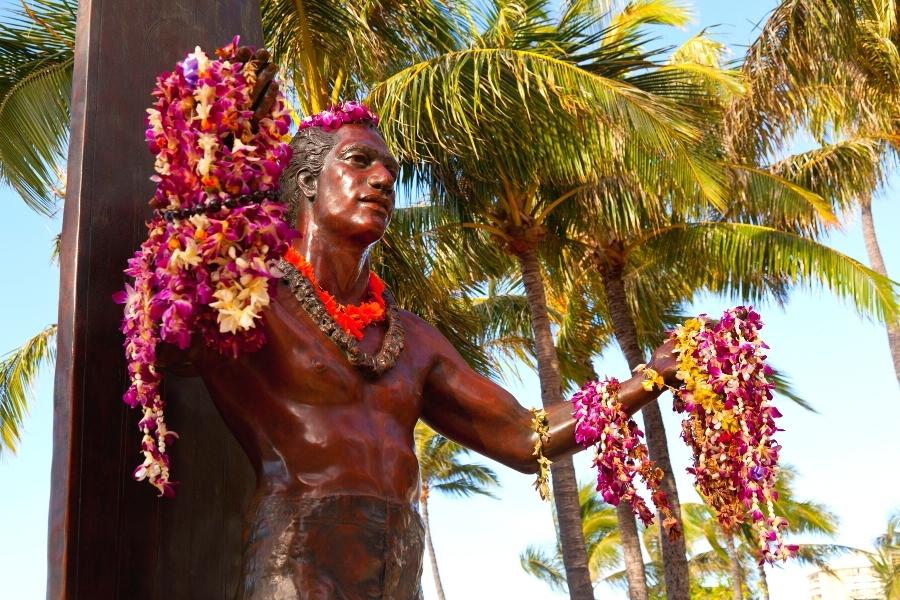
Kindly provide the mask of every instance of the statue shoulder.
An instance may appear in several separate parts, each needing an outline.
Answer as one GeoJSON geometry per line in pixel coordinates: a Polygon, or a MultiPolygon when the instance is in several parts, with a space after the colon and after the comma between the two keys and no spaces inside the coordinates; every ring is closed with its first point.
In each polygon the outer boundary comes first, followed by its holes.
{"type": "Polygon", "coordinates": [[[399,312],[401,322],[408,337],[413,335],[416,339],[427,338],[437,335],[442,337],[438,329],[424,319],[415,314],[402,308],[399,312]]]}
{"type": "Polygon", "coordinates": [[[413,342],[417,353],[424,353],[427,349],[433,357],[451,357],[457,354],[453,345],[438,328],[426,320],[411,312],[404,310],[400,310],[400,316],[405,332],[408,343],[413,342]]]}

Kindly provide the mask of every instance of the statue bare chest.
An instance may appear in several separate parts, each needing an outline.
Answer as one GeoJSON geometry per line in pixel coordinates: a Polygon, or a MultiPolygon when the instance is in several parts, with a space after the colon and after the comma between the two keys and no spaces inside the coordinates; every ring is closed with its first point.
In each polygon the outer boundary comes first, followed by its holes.
{"type": "MultiPolygon", "coordinates": [[[[380,377],[368,376],[350,364],[342,350],[322,333],[285,288],[281,287],[261,323],[268,341],[261,350],[222,365],[214,377],[219,395],[231,396],[243,403],[251,396],[256,406],[273,404],[296,412],[317,408],[373,411],[386,414],[401,421],[414,423],[420,415],[424,383],[429,365],[428,357],[416,351],[416,331],[407,329],[405,347],[393,368],[380,377]]],[[[384,323],[367,328],[365,337],[359,344],[362,350],[370,354],[377,353],[386,329],[384,323]]]]}

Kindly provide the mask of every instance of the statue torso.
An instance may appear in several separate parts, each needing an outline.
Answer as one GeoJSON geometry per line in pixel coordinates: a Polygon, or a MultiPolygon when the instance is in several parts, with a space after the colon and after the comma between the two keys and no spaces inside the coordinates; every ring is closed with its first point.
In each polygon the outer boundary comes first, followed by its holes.
{"type": "MultiPolygon", "coordinates": [[[[418,466],[414,451],[413,430],[421,413],[425,381],[433,360],[421,322],[416,316],[400,311],[406,337],[405,347],[394,367],[378,379],[367,377],[349,364],[342,351],[317,328],[285,286],[281,285],[262,322],[268,341],[262,349],[233,361],[214,354],[202,357],[197,366],[225,420],[246,451],[257,472],[259,494],[298,493],[311,497],[348,494],[375,496],[399,502],[413,502],[417,500],[418,466]]],[[[373,355],[381,345],[386,325],[368,327],[360,348],[373,355]]]]}

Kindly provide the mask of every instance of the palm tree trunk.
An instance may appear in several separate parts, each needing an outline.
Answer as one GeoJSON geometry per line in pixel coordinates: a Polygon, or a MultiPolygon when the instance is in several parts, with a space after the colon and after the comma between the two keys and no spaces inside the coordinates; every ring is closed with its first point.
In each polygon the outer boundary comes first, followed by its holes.
{"type": "Polygon", "coordinates": [[[630,505],[624,502],[620,502],[616,509],[619,531],[623,552],[628,588],[629,600],[648,600],[649,595],[638,533],[635,516],[632,511],[630,505]]]}
{"type": "Polygon", "coordinates": [[[427,495],[427,491],[423,490],[420,503],[422,511],[422,515],[423,523],[425,528],[426,542],[430,559],[438,600],[446,600],[439,573],[437,561],[431,533],[428,510],[427,495]]]}
{"type": "Polygon", "coordinates": [[[732,596],[733,600],[743,600],[742,587],[742,578],[740,565],[737,556],[736,550],[732,533],[725,531],[725,539],[726,551],[728,556],[731,574],[732,592],[732,596]]]}
{"type": "Polygon", "coordinates": [[[760,600],[769,600],[770,597],[764,563],[758,564],[759,586],[761,595],[760,600]]]}
{"type": "MultiPolygon", "coordinates": [[[[588,567],[586,550],[582,527],[574,465],[571,456],[557,460],[551,467],[551,476],[554,500],[556,508],[567,583],[571,600],[594,600],[594,595],[588,567]]],[[[559,364],[551,330],[546,297],[538,256],[534,249],[527,249],[517,254],[532,320],[541,392],[542,403],[545,408],[563,402],[559,364]]]]}
{"type": "MultiPolygon", "coordinates": [[[[887,277],[887,269],[877,240],[871,206],[871,198],[867,197],[861,201],[862,227],[865,245],[872,269],[884,276],[887,277]]],[[[887,326],[889,348],[892,355],[896,378],[900,384],[900,323],[894,323],[887,326]]]]}
{"type": "MultiPolygon", "coordinates": [[[[636,325],[628,304],[625,291],[622,265],[603,263],[599,265],[607,298],[607,302],[614,333],[631,369],[645,362],[644,355],[638,342],[636,325]]],[[[673,515],[678,521],[678,526],[682,529],[680,503],[668,450],[665,430],[658,402],[652,402],[642,409],[646,436],[650,457],[664,473],[661,486],[669,501],[673,515]]],[[[662,553],[667,600],[689,600],[688,566],[684,536],[671,540],[660,526],[660,545],[662,553]]],[[[656,515],[660,522],[662,516],[656,515]]]]}

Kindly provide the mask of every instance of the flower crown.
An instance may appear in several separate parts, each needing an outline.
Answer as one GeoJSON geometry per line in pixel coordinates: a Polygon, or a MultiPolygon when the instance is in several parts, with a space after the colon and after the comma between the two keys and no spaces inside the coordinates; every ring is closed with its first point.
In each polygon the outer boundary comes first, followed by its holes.
{"type": "Polygon", "coordinates": [[[346,124],[362,124],[377,127],[380,118],[364,104],[356,101],[345,101],[341,103],[333,105],[317,114],[305,117],[300,122],[298,129],[302,130],[312,127],[318,127],[328,132],[334,131],[346,124]]]}

